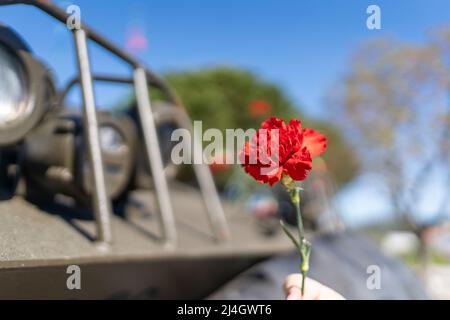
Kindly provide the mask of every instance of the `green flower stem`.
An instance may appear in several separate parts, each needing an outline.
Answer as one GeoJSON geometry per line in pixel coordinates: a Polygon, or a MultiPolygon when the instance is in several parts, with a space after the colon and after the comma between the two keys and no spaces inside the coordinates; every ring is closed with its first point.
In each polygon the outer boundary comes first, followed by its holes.
{"type": "Polygon", "coordinates": [[[299,236],[299,241],[297,241],[290,231],[286,227],[281,221],[281,224],[284,231],[292,241],[295,245],[300,255],[301,259],[300,269],[302,276],[301,291],[302,297],[304,294],[305,286],[305,282],[309,268],[309,259],[311,251],[311,246],[310,242],[305,239],[304,228],[301,214],[300,205],[301,199],[300,194],[301,188],[296,186],[294,181],[287,176],[284,176],[282,182],[287,188],[291,198],[291,200],[294,205],[296,209],[297,220],[297,224],[299,236]]]}
{"type": "Polygon", "coordinates": [[[302,275],[301,290],[301,294],[303,298],[304,295],[305,281],[307,276],[307,272],[303,272],[301,273],[302,275]]]}
{"type": "Polygon", "coordinates": [[[300,269],[302,276],[301,293],[303,297],[304,294],[305,286],[305,282],[309,268],[309,259],[310,245],[305,239],[304,229],[303,224],[300,207],[300,194],[301,188],[295,187],[291,192],[291,200],[296,208],[297,220],[297,224],[300,241],[299,242],[298,250],[300,254],[301,258],[301,262],[300,269]]]}
{"type": "Polygon", "coordinates": [[[297,187],[295,187],[290,191],[291,199],[292,202],[296,208],[297,222],[298,230],[300,238],[300,243],[302,243],[304,239],[304,230],[300,207],[300,192],[301,188],[297,187]]]}

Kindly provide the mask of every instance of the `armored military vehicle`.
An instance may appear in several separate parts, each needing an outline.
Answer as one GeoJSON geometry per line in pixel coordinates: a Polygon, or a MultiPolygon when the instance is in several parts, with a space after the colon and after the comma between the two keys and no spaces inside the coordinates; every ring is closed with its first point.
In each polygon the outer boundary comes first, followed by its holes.
{"type": "MultiPolygon", "coordinates": [[[[281,285],[285,276],[298,270],[298,256],[282,255],[253,266],[266,258],[291,251],[291,242],[280,232],[269,232],[244,206],[222,200],[218,195],[209,166],[202,164],[193,165],[198,187],[179,183],[174,177],[175,166],[169,161],[171,149],[170,133],[177,127],[192,131],[191,122],[180,100],[166,82],[138,61],[84,24],[70,25],[68,35],[73,37],[78,74],[64,86],[58,87],[45,63],[39,60],[23,39],[9,26],[0,25],[0,299],[20,298],[57,299],[147,299],[243,298],[264,299],[284,298],[281,285]],[[129,110],[120,112],[99,111],[95,103],[94,82],[106,82],[133,86],[136,104],[129,110]],[[95,43],[130,67],[130,77],[92,73],[88,50],[90,43],[95,43]],[[79,86],[82,100],[81,113],[68,107],[66,98],[75,86],[79,86]],[[164,103],[150,100],[149,89],[158,90],[165,98],[164,103]]],[[[308,218],[309,212],[330,211],[326,208],[316,209],[309,205],[304,212],[313,229],[328,230],[325,234],[313,238],[312,276],[351,298],[427,298],[426,294],[411,272],[401,264],[385,257],[363,237],[342,231],[335,216],[308,218]],[[366,286],[367,269],[368,265],[378,265],[383,271],[382,290],[371,291],[366,286]]],[[[31,6],[66,26],[70,15],[48,1],[14,0],[0,0],[0,11],[6,5],[31,6]]],[[[316,189],[310,198],[319,197],[318,205],[327,205],[326,199],[316,189]]],[[[202,149],[194,148],[190,157],[201,156],[202,149]]],[[[281,204],[286,194],[279,194],[278,200],[281,204]]]]}
{"type": "MultiPolygon", "coordinates": [[[[74,56],[79,72],[65,87],[57,87],[46,64],[37,58],[24,40],[9,25],[0,27],[0,298],[202,298],[238,273],[260,260],[291,248],[287,240],[280,234],[269,237],[258,228],[254,220],[242,207],[221,202],[208,165],[193,165],[199,188],[177,183],[170,175],[172,166],[166,154],[171,151],[166,128],[191,128],[191,122],[180,101],[167,83],[138,61],[82,23],[67,32],[73,37],[76,51],[74,56]],[[113,114],[96,109],[93,82],[111,82],[134,86],[136,105],[131,113],[113,114]],[[92,73],[87,49],[92,41],[131,67],[130,77],[92,73]],[[77,84],[82,90],[82,113],[66,108],[66,96],[77,84]],[[150,87],[159,90],[165,97],[165,103],[153,103],[149,95],[150,87]],[[82,280],[73,278],[80,275],[82,280]]],[[[69,17],[65,11],[45,1],[2,1],[0,5],[30,5],[65,25],[69,17]]]]}

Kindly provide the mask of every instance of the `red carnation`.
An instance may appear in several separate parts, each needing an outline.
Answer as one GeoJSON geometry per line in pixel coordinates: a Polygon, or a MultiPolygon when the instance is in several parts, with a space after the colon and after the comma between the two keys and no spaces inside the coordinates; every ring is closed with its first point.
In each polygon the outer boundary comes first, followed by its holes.
{"type": "Polygon", "coordinates": [[[251,141],[246,143],[240,155],[241,162],[246,172],[259,182],[272,185],[281,180],[283,173],[289,176],[294,180],[300,181],[306,179],[308,173],[312,168],[312,158],[321,155],[326,149],[327,143],[327,139],[323,134],[311,129],[303,129],[299,120],[295,119],[291,120],[288,125],[281,119],[273,117],[262,123],[261,127],[251,141]]]}
{"type": "Polygon", "coordinates": [[[300,270],[302,275],[301,292],[304,296],[305,281],[309,268],[309,259],[311,251],[311,244],[305,237],[300,207],[300,194],[301,188],[296,185],[295,181],[300,181],[306,179],[308,173],[312,168],[312,158],[321,155],[327,148],[327,139],[323,134],[311,129],[303,129],[299,120],[295,119],[291,120],[288,125],[281,119],[273,117],[264,122],[251,141],[246,143],[240,154],[240,159],[245,171],[258,181],[272,185],[281,180],[290,196],[292,203],[296,209],[298,234],[298,240],[285,225],[281,219],[280,223],[284,231],[296,247],[301,258],[300,270]]]}

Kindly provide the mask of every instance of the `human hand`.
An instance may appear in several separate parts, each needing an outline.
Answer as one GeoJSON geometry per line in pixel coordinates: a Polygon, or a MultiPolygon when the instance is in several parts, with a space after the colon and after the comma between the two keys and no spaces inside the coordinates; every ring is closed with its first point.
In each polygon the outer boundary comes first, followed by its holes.
{"type": "Polygon", "coordinates": [[[286,300],[345,300],[345,298],[338,293],[332,289],[312,279],[308,278],[305,279],[305,292],[302,298],[301,292],[301,288],[302,276],[299,274],[290,274],[286,279],[284,284],[284,288],[286,295],[286,300]]]}

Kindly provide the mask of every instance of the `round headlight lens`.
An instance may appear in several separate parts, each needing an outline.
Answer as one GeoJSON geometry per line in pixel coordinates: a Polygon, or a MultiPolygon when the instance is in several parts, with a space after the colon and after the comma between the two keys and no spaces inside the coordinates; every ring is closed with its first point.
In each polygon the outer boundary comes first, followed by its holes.
{"type": "Polygon", "coordinates": [[[114,155],[122,153],[126,148],[124,139],[118,130],[110,126],[102,125],[104,126],[100,126],[99,131],[101,147],[104,152],[114,155]]]}
{"type": "Polygon", "coordinates": [[[10,124],[16,122],[26,116],[29,112],[26,100],[26,89],[25,72],[19,60],[11,54],[9,50],[0,45],[0,123],[0,127],[8,126],[10,124]]]}

